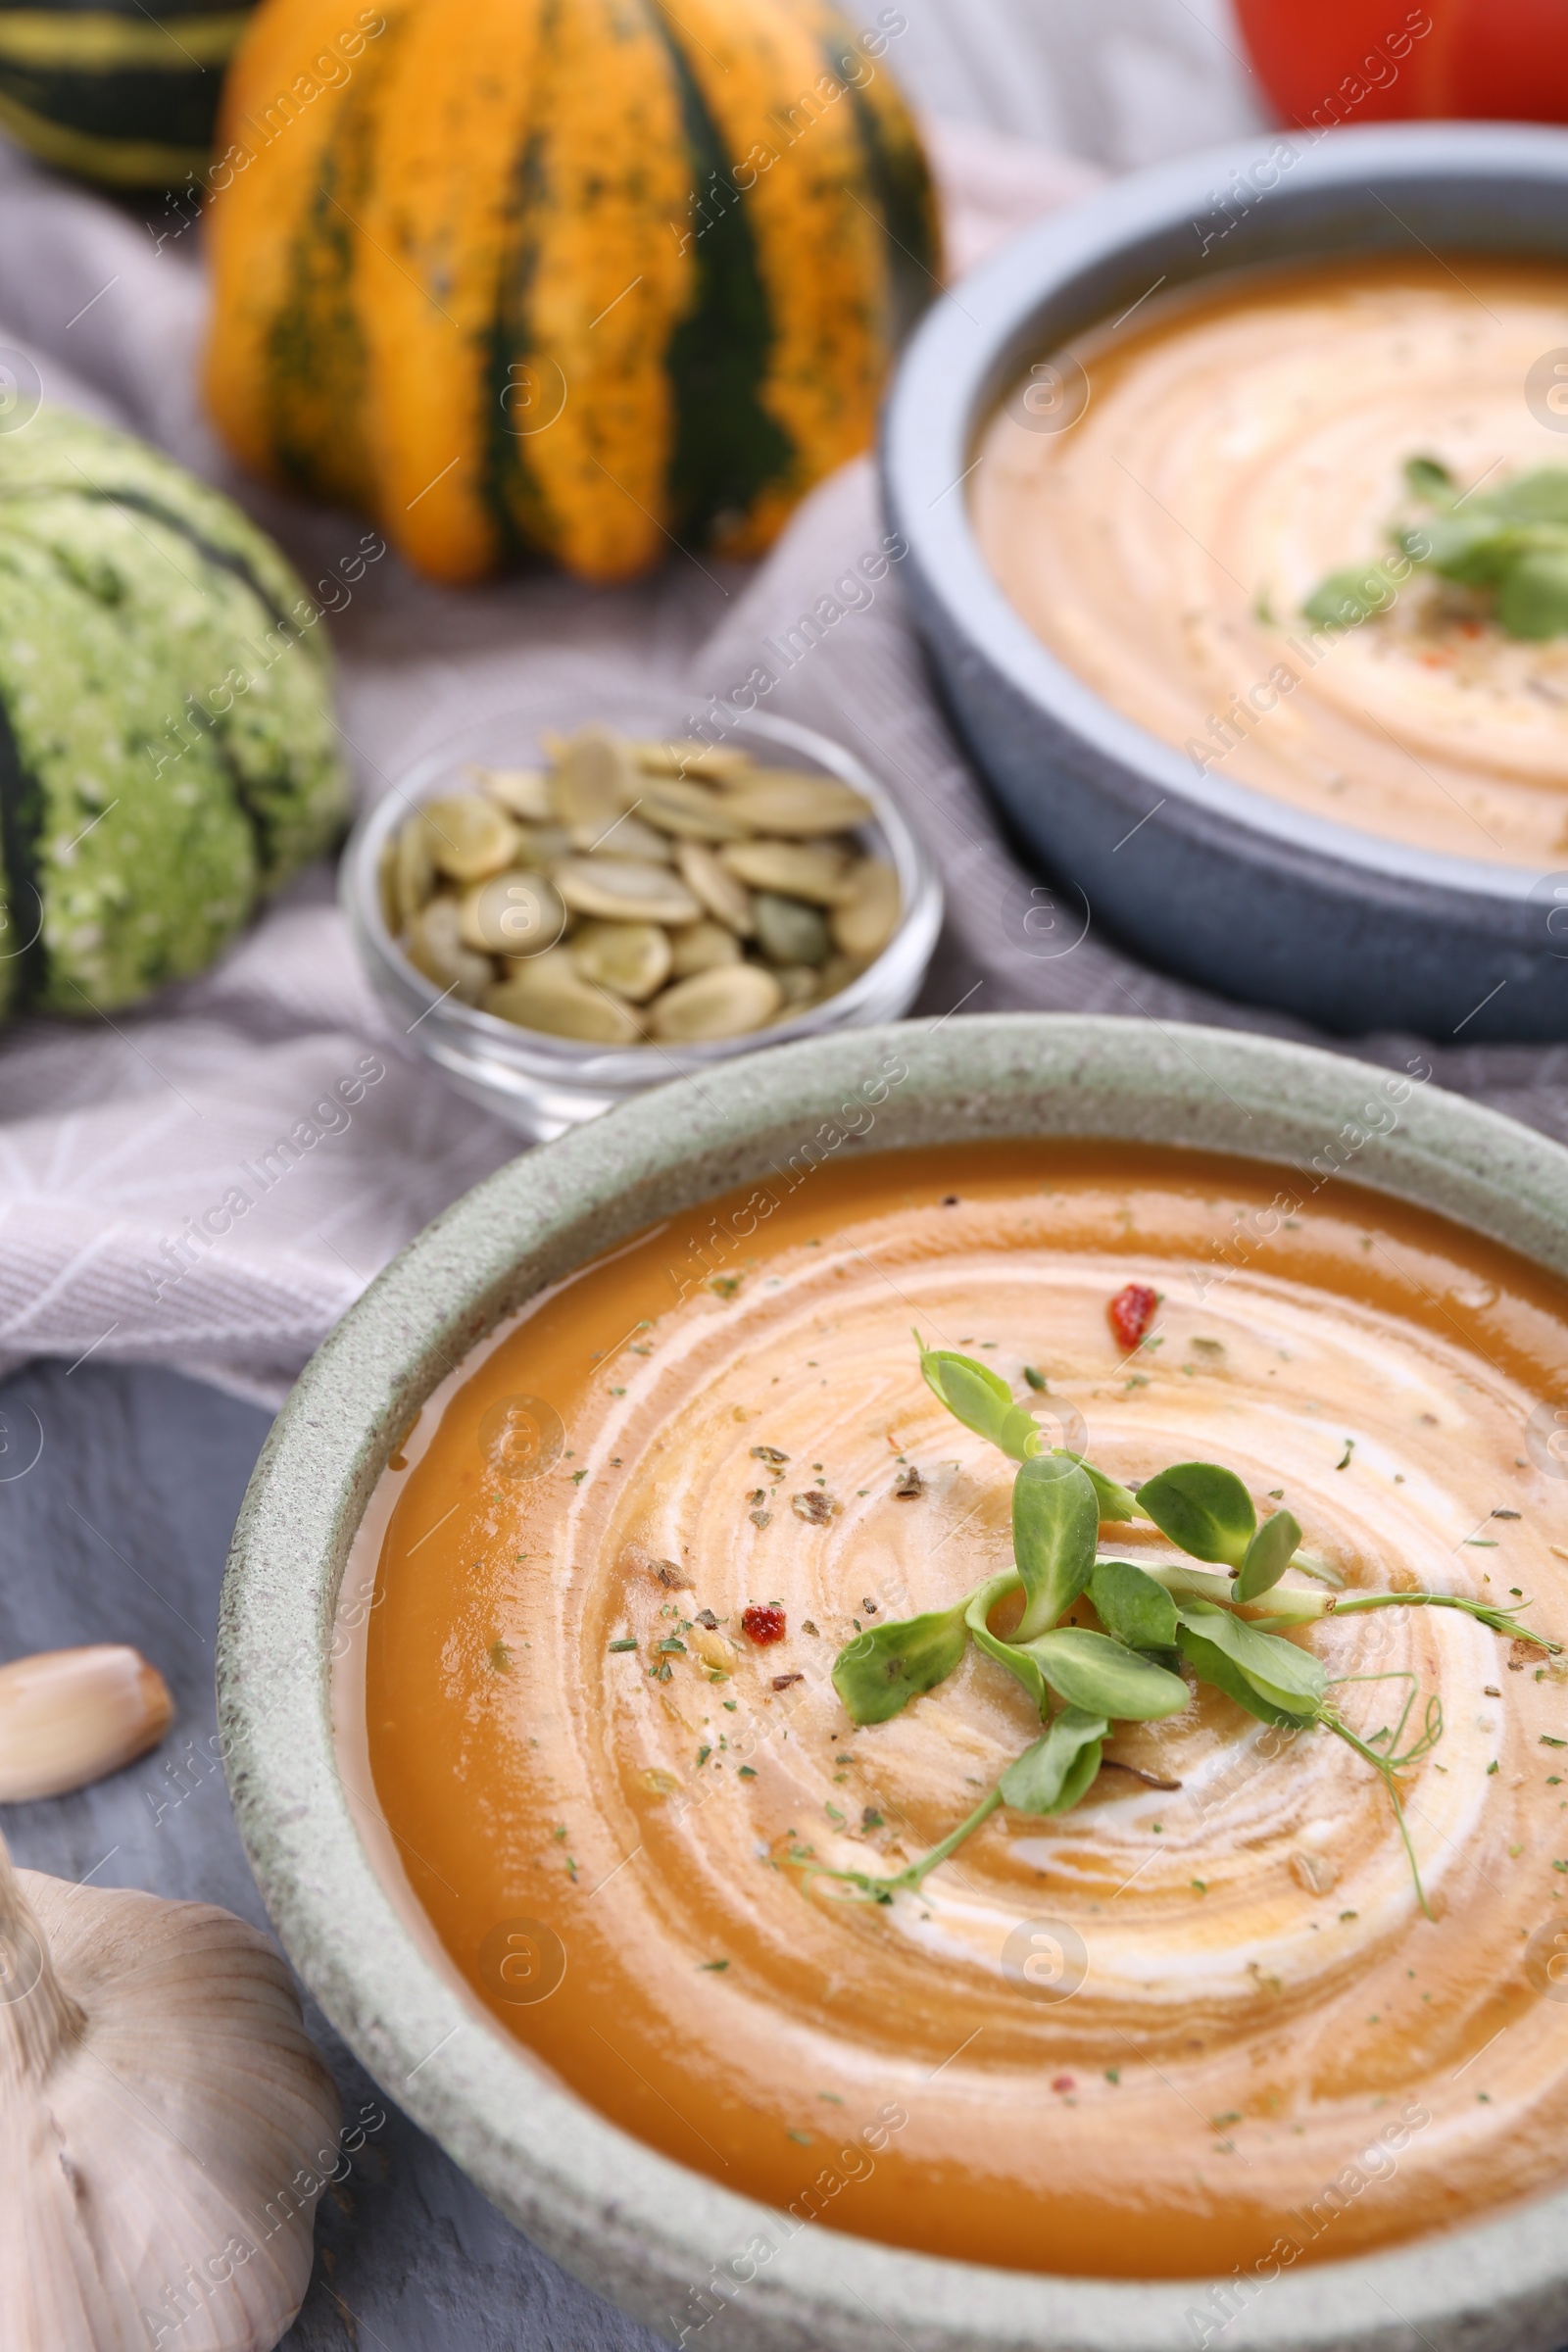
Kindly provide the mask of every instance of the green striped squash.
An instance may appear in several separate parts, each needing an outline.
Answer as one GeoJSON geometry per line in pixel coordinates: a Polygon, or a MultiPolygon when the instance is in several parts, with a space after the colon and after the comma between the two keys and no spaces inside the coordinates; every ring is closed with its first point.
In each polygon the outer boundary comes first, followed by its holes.
{"type": "Polygon", "coordinates": [[[158,0],[152,9],[132,0],[0,0],[0,130],[52,166],[105,185],[134,189],[172,187],[204,173],[208,165],[223,74],[247,21],[249,6],[222,7],[212,0],[158,0]]]}
{"type": "Polygon", "coordinates": [[[28,1007],[80,1015],[132,1004],[163,982],[200,971],[248,919],[262,898],[333,842],[346,807],[321,616],[275,547],[228,501],[136,439],[47,406],[0,439],[0,1015],[28,1007]]]}
{"type": "Polygon", "coordinates": [[[226,84],[208,237],[215,296],[206,386],[218,425],[243,461],[318,498],[368,510],[413,564],[448,583],[475,580],[543,553],[596,583],[624,580],[681,550],[757,556],[817,479],[869,446],[880,393],[901,332],[938,287],[939,238],[927,160],[891,75],[899,10],[857,31],[823,0],[263,0],[226,84]]]}

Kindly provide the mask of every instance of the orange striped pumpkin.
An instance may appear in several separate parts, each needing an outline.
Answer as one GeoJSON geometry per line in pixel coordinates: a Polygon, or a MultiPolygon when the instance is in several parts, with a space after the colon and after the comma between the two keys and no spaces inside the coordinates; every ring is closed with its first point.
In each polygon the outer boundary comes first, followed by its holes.
{"type": "Polygon", "coordinates": [[[540,552],[596,583],[636,576],[675,544],[743,556],[762,551],[809,486],[868,444],[893,347],[937,281],[938,234],[927,164],[884,59],[902,20],[889,10],[882,30],[856,34],[820,0],[264,0],[236,58],[225,91],[209,230],[216,304],[207,364],[208,400],[227,443],[250,466],[324,500],[364,509],[416,567],[445,582],[474,581],[540,552]]]}

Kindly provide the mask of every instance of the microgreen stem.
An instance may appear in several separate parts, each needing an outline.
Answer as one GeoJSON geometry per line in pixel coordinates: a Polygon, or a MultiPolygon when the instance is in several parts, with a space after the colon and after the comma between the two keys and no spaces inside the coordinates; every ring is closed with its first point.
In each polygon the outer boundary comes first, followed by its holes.
{"type": "Polygon", "coordinates": [[[1326,1707],[1318,1719],[1374,1769],[1385,1784],[1406,1852],[1421,1910],[1430,1921],[1434,1916],[1426,1897],[1396,1777],[1430,1752],[1443,1737],[1442,1703],[1434,1693],[1428,1700],[1422,1732],[1403,1754],[1395,1753],[1419,1689],[1418,1678],[1408,1669],[1336,1678],[1336,1683],[1372,1682],[1393,1679],[1406,1682],[1411,1686],[1396,1725],[1388,1733],[1390,1752],[1383,1756],[1358,1737],[1335,1711],[1326,1707]]]}
{"type": "Polygon", "coordinates": [[[1453,1608],[1472,1616],[1499,1634],[1530,1642],[1554,1654],[1561,1652],[1562,1644],[1545,1639],[1520,1624],[1516,1613],[1504,1612],[1459,1595],[1423,1592],[1370,1592],[1336,1596],[1331,1604],[1336,1615],[1359,1614],[1376,1608],[1425,1606],[1453,1608]]]}
{"type": "Polygon", "coordinates": [[[808,1868],[808,1877],[827,1877],[853,1884],[874,1901],[887,1903],[899,1889],[917,1890],[931,1871],[946,1859],[1003,1804],[1000,1784],[937,1845],[899,1874],[885,1877],[813,1865],[808,1868]]]}

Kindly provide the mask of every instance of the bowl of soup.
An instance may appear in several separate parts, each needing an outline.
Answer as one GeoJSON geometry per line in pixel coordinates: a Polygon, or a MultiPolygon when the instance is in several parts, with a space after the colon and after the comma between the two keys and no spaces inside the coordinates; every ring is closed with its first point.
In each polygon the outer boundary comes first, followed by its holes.
{"type": "Polygon", "coordinates": [[[1568,1154],[1437,1087],[1419,1052],[1388,1070],[1255,1037],[1090,1017],[1005,1016],[892,1026],[780,1048],[669,1086],[514,1162],[446,1212],[382,1274],[318,1351],[278,1419],[246,1496],[223,1591],[219,1686],[235,1811],[277,1932],[312,1991],[369,2070],[515,2223],[578,2276],[671,2339],[762,2347],[1148,2347],[1494,2343],[1550,2352],[1568,2327],[1568,1154]],[[1032,1695],[979,1640],[932,1656],[1022,1540],[1016,1497],[1043,1447],[1143,1524],[1099,1526],[1096,1573],[1187,1591],[1150,1513],[1155,1476],[1198,1461],[1302,1547],[1268,1598],[1359,1747],[1176,1672],[1175,1700],[1094,1735],[1098,1777],[1052,1809],[1005,1778],[1042,1727],[1032,1695]],[[1008,1432],[1009,1459],[921,1377],[962,1357],[1008,1432]],[[845,1674],[862,1660],[906,1677],[895,1702],[845,1674]]]}
{"type": "Polygon", "coordinates": [[[907,538],[913,609],[957,726],[1025,843],[1133,952],[1233,996],[1285,1008],[1344,1032],[1407,1025],[1439,1039],[1553,1039],[1568,1034],[1568,617],[1499,590],[1497,564],[1452,567],[1452,539],[1544,497],[1551,517],[1515,520],[1505,570],[1526,540],[1567,546],[1568,371],[1568,135],[1514,126],[1409,124],[1273,137],[1134,174],[1022,234],[928,315],[906,356],[886,418],[882,459],[890,518],[907,538]]]}

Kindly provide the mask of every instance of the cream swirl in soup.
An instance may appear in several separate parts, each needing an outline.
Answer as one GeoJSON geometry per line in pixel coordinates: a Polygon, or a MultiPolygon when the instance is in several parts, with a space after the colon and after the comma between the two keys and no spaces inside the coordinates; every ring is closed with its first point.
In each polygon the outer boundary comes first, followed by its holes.
{"type": "MultiPolygon", "coordinates": [[[[1550,1439],[1568,1357],[1568,1299],[1506,1251],[1356,1189],[1174,1152],[1012,1144],[882,1155],[748,1190],[668,1224],[535,1302],[400,1456],[368,1638],[368,1725],[376,1790],[416,1892],[451,1955],[498,2020],[606,2115],[681,2161],[806,2223],[1006,2267],[1107,2276],[1256,2275],[1410,2238],[1561,2182],[1568,2170],[1568,2009],[1551,1973],[1568,1899],[1568,1679],[1550,1653],[1436,1607],[1327,1617],[1298,1637],[1326,1662],[1346,1717],[1375,1748],[1440,1704],[1443,1734],[1401,1780],[1427,1916],[1382,1781],[1332,1736],[1266,1727],[1209,1687],[1164,1723],[1115,1726],[1090,1794],[1058,1819],[1001,1811],[914,1893],[866,1904],[804,1866],[893,1872],[947,1835],[1041,1730],[1019,1683],[978,1652],[889,1722],[856,1727],[829,1679],[838,1648],[867,1624],[944,1606],[1010,1561],[1011,1464],[945,1413],[919,1379],[909,1326],[995,1368],[1054,1437],[1086,1428],[1092,1459],[1126,1483],[1195,1456],[1234,1469],[1263,1509],[1282,1501],[1350,1590],[1427,1590],[1494,1600],[1553,1640],[1568,1634],[1568,1488],[1550,1439]],[[1130,1354],[1106,1315],[1129,1277],[1161,1294],[1153,1328],[1130,1354]]],[[[1136,1561],[1171,1556],[1152,1528],[1102,1529],[1102,1552],[1136,1561]]]]}
{"type": "Polygon", "coordinates": [[[1235,277],[1212,295],[1158,295],[1071,347],[1088,377],[1089,403],[1015,395],[987,426],[970,489],[972,517],[987,562],[1011,602],[1048,647],[1111,705],[1213,773],[1378,835],[1483,860],[1549,866],[1568,857],[1568,640],[1512,640],[1492,624],[1484,597],[1415,572],[1387,612],[1340,632],[1304,621],[1301,606],[1328,574],[1388,555],[1387,523],[1401,509],[1405,461],[1432,454],[1467,492],[1542,466],[1568,466],[1568,416],[1552,405],[1551,354],[1568,351],[1568,270],[1461,254],[1235,277]]]}

